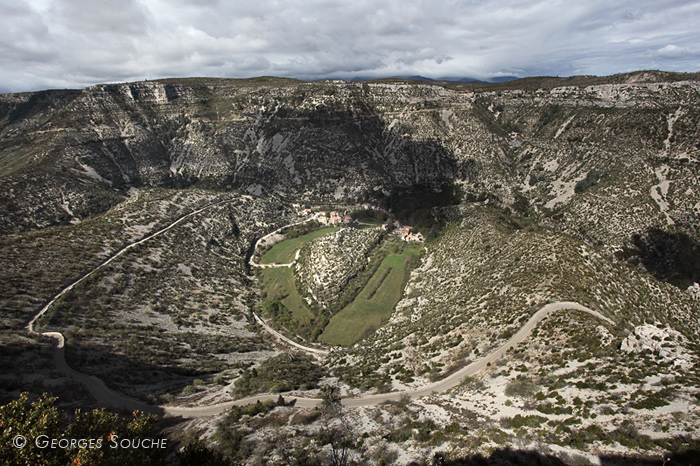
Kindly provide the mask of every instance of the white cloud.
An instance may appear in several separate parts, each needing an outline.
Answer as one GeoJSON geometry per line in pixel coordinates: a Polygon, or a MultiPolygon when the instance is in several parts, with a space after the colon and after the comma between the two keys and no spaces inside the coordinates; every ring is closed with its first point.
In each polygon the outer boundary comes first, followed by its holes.
{"type": "Polygon", "coordinates": [[[662,57],[671,58],[679,58],[683,57],[692,56],[697,57],[698,53],[693,51],[692,48],[687,46],[683,47],[679,47],[673,44],[668,44],[662,48],[657,51],[658,55],[662,57]]]}
{"type": "Polygon", "coordinates": [[[210,76],[243,77],[273,74],[305,78],[422,74],[430,77],[457,76],[535,75],[606,74],[624,70],[652,68],[695,71],[700,60],[699,42],[700,2],[682,0],[619,2],[600,0],[573,2],[559,0],[447,1],[438,3],[416,0],[358,0],[351,2],[331,0],[284,1],[268,0],[227,2],[215,0],[31,0],[21,1],[0,0],[0,91],[13,91],[52,87],[79,87],[100,82],[176,76],[210,76]]]}

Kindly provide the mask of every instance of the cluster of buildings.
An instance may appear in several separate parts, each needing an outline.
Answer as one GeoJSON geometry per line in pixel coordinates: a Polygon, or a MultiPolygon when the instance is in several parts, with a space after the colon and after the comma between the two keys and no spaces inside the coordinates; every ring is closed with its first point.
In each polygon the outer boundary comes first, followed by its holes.
{"type": "Polygon", "coordinates": [[[403,240],[408,242],[413,241],[423,242],[424,238],[422,234],[418,232],[412,232],[410,226],[402,225],[397,221],[392,222],[394,223],[388,224],[383,224],[375,228],[382,229],[400,237],[403,240]]]}
{"type": "MultiPolygon", "coordinates": [[[[333,225],[335,226],[352,224],[354,221],[351,216],[335,211],[328,212],[323,211],[315,212],[310,208],[304,208],[299,204],[292,204],[297,210],[298,215],[302,217],[310,217],[314,219],[322,225],[333,225]]],[[[408,242],[413,241],[423,242],[424,238],[421,233],[411,231],[411,227],[403,225],[398,221],[394,221],[393,223],[385,224],[376,227],[382,229],[398,236],[403,240],[408,242]]],[[[361,207],[367,210],[384,210],[368,204],[363,204],[361,207]]]]}
{"type": "MultiPolygon", "coordinates": [[[[321,224],[324,225],[332,225],[336,226],[341,225],[348,225],[353,223],[353,220],[351,216],[336,211],[332,211],[328,213],[324,211],[315,212],[309,208],[304,208],[297,211],[298,215],[302,217],[311,217],[321,224]]],[[[298,204],[294,204],[294,207],[298,208],[302,207],[298,204]]]]}
{"type": "Polygon", "coordinates": [[[369,210],[383,212],[387,214],[391,213],[387,210],[383,208],[370,204],[364,203],[366,204],[361,204],[359,207],[365,210],[369,210]]]}
{"type": "Polygon", "coordinates": [[[413,241],[423,242],[424,238],[422,234],[418,232],[412,232],[410,226],[401,225],[398,221],[392,223],[393,229],[393,233],[399,236],[403,240],[408,242],[413,241]]]}
{"type": "Polygon", "coordinates": [[[351,216],[342,214],[336,211],[331,211],[327,217],[325,212],[318,212],[315,216],[316,221],[322,224],[327,225],[348,225],[354,222],[351,216]]]}

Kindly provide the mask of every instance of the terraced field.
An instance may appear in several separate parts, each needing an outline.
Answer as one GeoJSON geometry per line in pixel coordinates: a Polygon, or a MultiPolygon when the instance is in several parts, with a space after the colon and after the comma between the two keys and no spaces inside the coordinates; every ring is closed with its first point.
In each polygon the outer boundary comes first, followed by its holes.
{"type": "Polygon", "coordinates": [[[421,246],[411,246],[405,248],[401,254],[391,254],[385,258],[380,266],[356,299],[332,318],[320,337],[320,341],[333,345],[350,346],[368,333],[374,331],[386,320],[390,317],[392,311],[402,296],[405,278],[409,272],[407,264],[409,258],[418,254],[421,246]]]}

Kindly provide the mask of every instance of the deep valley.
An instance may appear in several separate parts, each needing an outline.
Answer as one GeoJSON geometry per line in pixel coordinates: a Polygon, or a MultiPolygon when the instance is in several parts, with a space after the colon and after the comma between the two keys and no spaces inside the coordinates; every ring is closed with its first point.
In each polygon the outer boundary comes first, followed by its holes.
{"type": "Polygon", "coordinates": [[[644,71],[604,77],[530,78],[491,85],[400,80],[311,82],[273,78],[239,80],[196,78],[99,85],[84,89],[0,95],[0,396],[3,405],[49,392],[63,410],[104,407],[129,416],[134,408],[158,413],[157,430],[178,445],[181,465],[197,450],[214,464],[328,464],[341,451],[348,464],[681,464],[700,452],[700,75],[644,71]],[[60,334],[65,343],[65,361],[72,371],[99,378],[106,386],[103,397],[51,358],[60,334]]]}

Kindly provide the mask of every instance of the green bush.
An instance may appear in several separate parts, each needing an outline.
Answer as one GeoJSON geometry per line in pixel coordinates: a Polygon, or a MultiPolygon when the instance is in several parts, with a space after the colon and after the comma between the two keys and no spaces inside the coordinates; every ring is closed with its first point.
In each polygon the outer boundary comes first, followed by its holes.
{"type": "Polygon", "coordinates": [[[196,388],[192,385],[188,385],[182,390],[182,394],[185,395],[191,395],[197,392],[196,388]]]}
{"type": "Polygon", "coordinates": [[[586,177],[578,182],[576,184],[574,189],[575,193],[581,193],[585,191],[594,185],[597,184],[601,177],[599,173],[596,169],[591,169],[588,173],[586,177]]]}
{"type": "Polygon", "coordinates": [[[510,419],[511,428],[530,427],[539,427],[543,422],[547,421],[547,418],[541,416],[535,415],[531,415],[523,416],[519,414],[510,419]]]}
{"type": "Polygon", "coordinates": [[[522,379],[518,379],[512,381],[508,383],[505,389],[505,395],[510,397],[514,397],[529,398],[533,396],[539,389],[539,388],[536,384],[529,380],[522,379]]]}
{"type": "Polygon", "coordinates": [[[297,389],[316,389],[318,381],[325,375],[325,370],[310,358],[302,355],[284,353],[261,362],[260,367],[244,371],[241,377],[234,383],[233,396],[241,397],[257,393],[275,393],[289,391],[297,389]]]}
{"type": "Polygon", "coordinates": [[[666,406],[670,404],[665,398],[663,389],[661,392],[649,394],[649,395],[635,402],[631,406],[635,409],[645,409],[652,410],[661,407],[666,406]]]}
{"type": "Polygon", "coordinates": [[[129,439],[133,441],[146,438],[157,438],[156,416],[135,411],[129,416],[123,417],[101,409],[86,411],[77,410],[70,416],[55,406],[56,400],[45,395],[30,403],[27,393],[23,393],[15,400],[0,407],[0,465],[40,464],[50,466],[54,465],[58,466],[78,464],[121,465],[164,465],[167,450],[158,448],[133,450],[129,448],[113,448],[111,442],[129,439]],[[43,438],[39,435],[51,439],[94,439],[93,448],[40,448],[40,443],[43,438]],[[14,448],[13,441],[17,435],[22,435],[27,441],[25,448],[14,448]]]}

